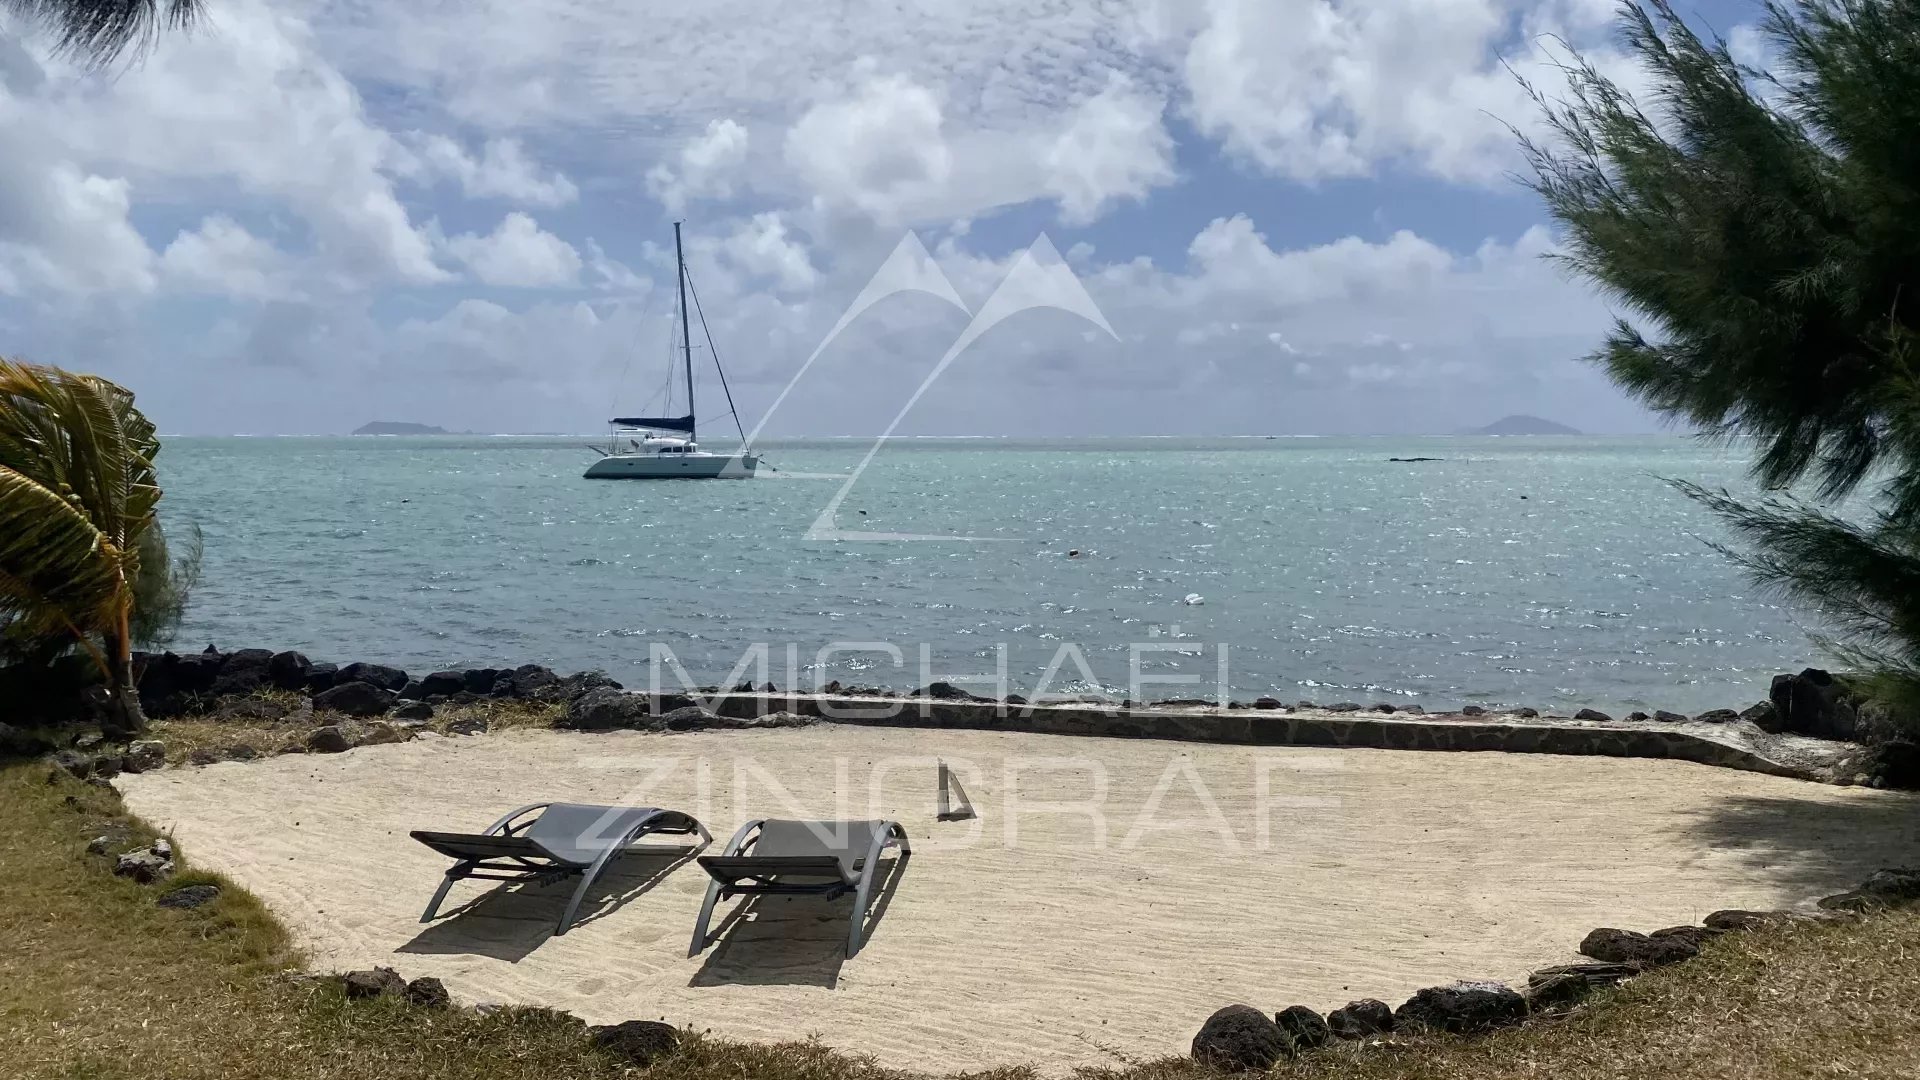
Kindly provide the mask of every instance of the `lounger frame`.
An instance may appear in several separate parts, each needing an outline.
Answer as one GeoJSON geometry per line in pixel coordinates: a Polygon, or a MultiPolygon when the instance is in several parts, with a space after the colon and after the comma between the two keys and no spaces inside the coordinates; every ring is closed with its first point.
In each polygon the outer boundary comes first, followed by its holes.
{"type": "Polygon", "coordinates": [[[901,859],[912,855],[906,830],[896,821],[883,821],[862,859],[857,863],[850,878],[837,856],[751,857],[750,852],[768,818],[749,821],[734,833],[720,855],[700,860],[712,875],[694,931],[688,954],[695,957],[713,941],[708,928],[718,902],[737,896],[770,895],[816,895],[831,900],[851,891],[855,897],[844,954],[850,958],[860,950],[863,924],[880,855],[890,847],[898,847],[901,859]],[[769,878],[785,872],[832,878],[818,883],[783,882],[769,878]],[[722,881],[723,873],[730,873],[731,880],[722,881]]]}
{"type": "Polygon", "coordinates": [[[480,834],[452,834],[415,831],[414,836],[439,851],[436,841],[473,841],[496,838],[514,843],[499,845],[499,850],[481,857],[459,858],[447,872],[419,920],[422,924],[432,921],[455,882],[469,878],[548,885],[578,874],[582,878],[557,922],[554,936],[563,936],[571,927],[582,901],[612,860],[619,855],[648,850],[633,845],[643,834],[699,835],[699,850],[712,842],[709,832],[697,819],[678,811],[657,809],[629,826],[590,863],[574,861],[555,854],[524,833],[539,819],[525,815],[556,805],[551,801],[525,805],[505,814],[480,834]]]}

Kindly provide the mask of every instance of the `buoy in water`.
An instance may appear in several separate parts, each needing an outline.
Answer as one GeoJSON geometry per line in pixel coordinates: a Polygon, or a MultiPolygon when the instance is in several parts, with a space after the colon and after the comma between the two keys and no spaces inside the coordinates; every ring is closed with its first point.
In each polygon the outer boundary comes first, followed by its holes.
{"type": "Polygon", "coordinates": [[[1067,555],[1070,558],[1075,558],[1079,557],[1081,553],[1079,549],[1070,549],[1067,555]]]}
{"type": "Polygon", "coordinates": [[[1190,593],[1185,597],[1183,602],[1188,606],[1201,606],[1205,602],[1204,597],[1197,593],[1190,593]]]}

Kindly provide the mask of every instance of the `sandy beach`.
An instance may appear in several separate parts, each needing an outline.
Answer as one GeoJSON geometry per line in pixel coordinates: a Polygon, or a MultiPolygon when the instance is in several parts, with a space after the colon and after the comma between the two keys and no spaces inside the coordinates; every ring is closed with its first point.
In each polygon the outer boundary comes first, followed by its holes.
{"type": "Polygon", "coordinates": [[[1852,884],[1876,868],[1911,861],[1920,839],[1920,798],[1663,761],[1474,753],[1303,749],[824,725],[789,731],[671,735],[510,732],[119,777],[132,811],[174,835],[194,865],[226,873],[256,892],[286,921],[319,970],[383,965],[442,978],[461,1000],[553,1005],[595,1023],[654,1017],[740,1039],[819,1038],[897,1067],[943,1071],[1029,1063],[1048,1073],[1182,1053],[1200,1021],[1223,1003],[1331,1008],[1362,996],[1397,1003],[1417,988],[1461,978],[1520,980],[1535,967],[1574,959],[1573,945],[1596,925],[1646,930],[1697,920],[1715,908],[1789,906],[1852,884]],[[633,857],[568,936],[549,935],[569,887],[489,894],[490,882],[461,883],[436,924],[416,921],[447,862],[407,836],[411,828],[479,830],[514,805],[547,800],[658,805],[694,812],[721,842],[747,817],[896,817],[912,836],[914,856],[890,869],[865,950],[849,961],[839,955],[851,901],[760,900],[697,960],[685,956],[706,876],[676,855],[633,857]],[[981,815],[974,821],[935,821],[935,758],[953,765],[981,815]]]}

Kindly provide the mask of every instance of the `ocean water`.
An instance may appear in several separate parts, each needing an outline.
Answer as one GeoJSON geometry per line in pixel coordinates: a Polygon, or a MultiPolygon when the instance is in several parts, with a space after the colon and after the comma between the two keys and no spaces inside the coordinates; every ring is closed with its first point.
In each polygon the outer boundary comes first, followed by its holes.
{"type": "Polygon", "coordinates": [[[381,660],[414,670],[542,662],[559,670],[600,667],[631,685],[644,685],[658,645],[700,682],[719,682],[762,643],[776,684],[812,686],[830,679],[904,689],[934,679],[996,675],[1004,658],[1009,690],[1030,694],[1050,667],[1049,692],[1139,690],[1145,698],[1214,695],[1223,670],[1232,694],[1295,700],[1679,709],[1740,706],[1762,698],[1770,674],[1817,660],[1802,614],[1756,592],[1704,540],[1721,534],[1712,517],[1661,482],[1665,476],[1743,487],[1743,454],[1681,438],[902,440],[887,444],[845,495],[838,528],[933,539],[808,538],[810,528],[868,449],[860,439],[765,444],[774,471],[747,482],[588,482],[579,475],[594,456],[579,438],[170,438],[161,463],[168,526],[204,531],[204,576],[174,648],[294,647],[319,660],[381,660]]]}

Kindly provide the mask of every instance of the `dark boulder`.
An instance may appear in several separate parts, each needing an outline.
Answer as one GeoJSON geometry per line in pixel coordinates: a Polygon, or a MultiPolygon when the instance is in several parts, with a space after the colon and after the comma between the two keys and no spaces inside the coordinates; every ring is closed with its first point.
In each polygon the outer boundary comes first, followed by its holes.
{"type": "Polygon", "coordinates": [[[342,979],[343,990],[349,999],[367,999],[388,995],[400,995],[406,992],[408,984],[393,968],[376,967],[370,970],[349,971],[342,979]]]}
{"type": "Polygon", "coordinates": [[[1862,747],[1836,764],[1836,778],[1880,788],[1907,789],[1920,788],[1920,743],[1901,738],[1862,747]]]}
{"type": "Polygon", "coordinates": [[[242,649],[226,655],[222,659],[210,692],[215,697],[249,694],[272,685],[269,673],[269,667],[274,654],[267,649],[242,649]]]}
{"type": "Polygon", "coordinates": [[[1777,731],[1779,727],[1777,710],[1771,701],[1757,703],[1740,712],[1739,718],[1767,731],[1777,731]]]}
{"type": "Polygon", "coordinates": [[[316,709],[333,711],[356,717],[368,717],[382,715],[392,706],[395,696],[392,691],[361,681],[342,681],[333,687],[314,696],[313,704],[316,709]]]}
{"type": "Polygon", "coordinates": [[[94,756],[69,749],[56,751],[51,757],[51,762],[58,768],[67,772],[75,779],[84,780],[93,773],[95,761],[94,756]]]}
{"type": "Polygon", "coordinates": [[[1700,951],[1698,943],[1683,936],[1653,937],[1635,932],[1612,928],[1598,928],[1588,934],[1579,945],[1578,951],[1583,955],[1608,963],[1638,963],[1650,967],[1666,965],[1692,958],[1700,951]]]}
{"type": "Polygon", "coordinates": [[[309,733],[305,741],[306,748],[309,752],[320,753],[340,753],[352,748],[353,743],[339,727],[334,725],[326,725],[314,729],[309,733]]]}
{"type": "Polygon", "coordinates": [[[670,711],[659,719],[659,725],[670,731],[685,731],[712,728],[721,724],[721,718],[710,711],[695,704],[670,711]]]}
{"type": "Polygon", "coordinates": [[[512,685],[512,696],[519,698],[534,698],[546,688],[557,685],[560,679],[554,672],[543,666],[535,664],[526,664],[514,669],[510,674],[512,685]]]}
{"type": "Polygon", "coordinates": [[[1275,710],[1285,708],[1284,703],[1278,699],[1270,696],[1263,696],[1256,699],[1253,704],[1254,709],[1275,710]]]}
{"type": "Polygon", "coordinates": [[[434,1009],[450,1008],[453,1000],[441,980],[431,977],[421,977],[413,980],[405,985],[403,993],[408,1002],[418,1007],[434,1009]]]}
{"type": "Polygon", "coordinates": [[[163,743],[152,740],[142,740],[131,743],[121,761],[121,768],[128,773],[139,773],[153,771],[163,767],[165,763],[165,747],[163,743]]]}
{"type": "Polygon", "coordinates": [[[430,674],[421,679],[422,699],[434,695],[451,695],[466,688],[464,672],[455,670],[442,670],[430,674]]]}
{"type": "Polygon", "coordinates": [[[936,681],[915,692],[912,696],[944,700],[971,701],[990,701],[994,699],[979,696],[945,681],[936,681]]]}
{"type": "Polygon", "coordinates": [[[1613,717],[1603,712],[1590,708],[1582,708],[1574,714],[1574,719],[1583,721],[1604,722],[1612,722],[1613,717]]]}
{"type": "Polygon", "coordinates": [[[1369,706],[1366,711],[1384,714],[1391,714],[1396,712],[1396,706],[1390,703],[1376,703],[1369,706]]]}
{"type": "Polygon", "coordinates": [[[421,721],[430,720],[434,714],[433,707],[424,701],[409,701],[393,711],[392,715],[395,719],[421,721]]]}
{"type": "Polygon", "coordinates": [[[1460,710],[1461,715],[1468,716],[1480,716],[1485,714],[1487,710],[1482,706],[1470,704],[1462,707],[1460,710]]]}
{"type": "Polygon", "coordinates": [[[1845,688],[1826,671],[1808,668],[1797,675],[1776,675],[1770,689],[1770,701],[1775,711],[1771,726],[1762,725],[1764,730],[1797,734],[1826,739],[1847,740],[1856,736],[1857,715],[1853,705],[1846,699],[1845,688]]]}
{"type": "Polygon", "coordinates": [[[307,691],[316,693],[331,688],[338,679],[338,666],[330,662],[315,662],[308,667],[306,686],[307,691]]]}
{"type": "Polygon", "coordinates": [[[1689,718],[1684,714],[1663,710],[1656,710],[1651,719],[1657,722],[1674,724],[1687,722],[1689,718]]]}
{"type": "Polygon", "coordinates": [[[176,657],[172,667],[171,675],[176,690],[187,693],[209,693],[220,673],[222,658],[216,653],[201,653],[176,657]]]}
{"type": "Polygon", "coordinates": [[[403,688],[409,680],[406,671],[386,665],[356,662],[348,664],[340,670],[335,680],[336,684],[354,681],[366,682],[389,692],[396,692],[403,688]]]}
{"type": "Polygon", "coordinates": [[[467,669],[462,674],[463,684],[462,688],[468,692],[484,696],[490,695],[495,682],[501,673],[498,669],[488,668],[467,669]]]}
{"type": "Polygon", "coordinates": [[[1326,706],[1326,711],[1340,713],[1358,712],[1362,710],[1362,706],[1358,703],[1354,702],[1342,702],[1326,706]]]}
{"type": "Polygon", "coordinates": [[[1708,710],[1696,715],[1692,718],[1695,722],[1710,723],[1731,723],[1740,719],[1741,715],[1733,710],[1723,708],[1708,710]]]}
{"type": "Polygon", "coordinates": [[[1327,1043],[1332,1037],[1328,1022],[1314,1010],[1304,1005],[1293,1005],[1283,1010],[1273,1018],[1291,1052],[1298,1053],[1317,1048],[1327,1043]]]}
{"type": "Polygon", "coordinates": [[[1592,982],[1573,974],[1562,974],[1535,981],[1530,980],[1529,985],[1523,995],[1530,1011],[1539,1012],[1563,1009],[1579,1003],[1591,994],[1596,987],[1592,982]]]}
{"type": "Polygon", "coordinates": [[[1625,719],[1630,722],[1643,722],[1652,719],[1650,715],[1643,711],[1634,711],[1627,714],[1625,719]]]}
{"type": "Polygon", "coordinates": [[[406,701],[424,701],[428,696],[423,681],[416,679],[409,679],[406,685],[399,690],[396,695],[399,700],[406,701]]]}
{"type": "Polygon", "coordinates": [[[312,664],[305,655],[296,651],[284,651],[272,655],[267,666],[269,681],[277,688],[289,691],[297,691],[307,688],[312,664]]]}
{"type": "Polygon", "coordinates": [[[242,649],[225,655],[222,659],[219,670],[220,674],[226,674],[245,669],[266,669],[271,662],[274,654],[270,649],[242,649]]]}
{"type": "Polygon", "coordinates": [[[1903,906],[1920,899],[1920,869],[1900,868],[1878,870],[1855,889],[1821,899],[1818,903],[1823,910],[1864,911],[1903,906]]]}
{"type": "Polygon", "coordinates": [[[1645,965],[1638,963],[1616,962],[1593,962],[1550,966],[1533,972],[1529,977],[1530,999],[1539,996],[1532,989],[1550,981],[1569,977],[1583,979],[1593,988],[1610,986],[1645,971],[1645,965]]]}
{"type": "Polygon", "coordinates": [[[570,700],[555,727],[579,730],[651,729],[658,726],[645,695],[628,693],[612,688],[596,688],[570,700]]]}
{"type": "Polygon", "coordinates": [[[217,898],[220,894],[220,887],[210,884],[195,884],[174,889],[160,896],[156,901],[157,906],[175,909],[191,909],[201,907],[217,898]]]}
{"type": "Polygon", "coordinates": [[[1513,715],[1520,718],[1536,718],[1540,715],[1537,710],[1531,707],[1521,707],[1513,710],[1513,715]]]}
{"type": "Polygon", "coordinates": [[[264,666],[243,668],[230,672],[225,672],[218,676],[210,692],[212,697],[227,697],[251,694],[271,686],[267,671],[264,666]]]}
{"type": "Polygon", "coordinates": [[[1697,949],[1703,947],[1713,938],[1724,932],[1715,928],[1697,925],[1678,925],[1653,931],[1649,936],[1650,940],[1678,939],[1687,941],[1694,945],[1697,949]]]}
{"type": "Polygon", "coordinates": [[[148,849],[126,853],[119,856],[112,871],[114,875],[129,878],[141,884],[150,884],[171,876],[174,871],[174,864],[171,858],[162,856],[148,849]]]}
{"type": "Polygon", "coordinates": [[[1357,1040],[1393,1031],[1395,1024],[1393,1010],[1385,1003],[1375,999],[1360,999],[1329,1013],[1327,1019],[1330,1033],[1337,1038],[1357,1040]]]}
{"type": "Polygon", "coordinates": [[[588,1027],[588,1043],[622,1063],[640,1067],[648,1066],[675,1051],[680,1043],[680,1032],[669,1024],[657,1021],[631,1020],[614,1025],[588,1027]]]}
{"type": "Polygon", "coordinates": [[[1287,1044],[1276,1024],[1263,1013],[1249,1006],[1238,1004],[1224,1007],[1210,1016],[1192,1041],[1190,1052],[1196,1062],[1224,1070],[1265,1072],[1288,1053],[1287,1044]]]}
{"type": "Polygon", "coordinates": [[[1524,1020],[1527,1013],[1527,1001],[1516,991],[1502,983],[1486,981],[1469,981],[1420,990],[1395,1011],[1396,1028],[1423,1028],[1457,1034],[1480,1033],[1524,1020]]]}
{"type": "Polygon", "coordinates": [[[1732,932],[1759,929],[1775,925],[1792,918],[1790,913],[1775,911],[1757,911],[1737,909],[1723,909],[1711,913],[1703,919],[1703,925],[1713,929],[1732,932]]]}
{"type": "Polygon", "coordinates": [[[546,683],[527,696],[539,702],[564,704],[587,693],[597,690],[620,690],[622,685],[601,671],[583,671],[546,683]]]}

